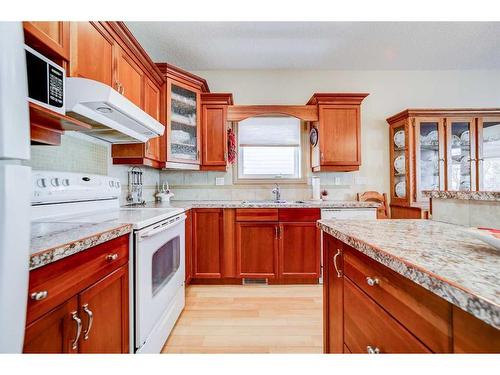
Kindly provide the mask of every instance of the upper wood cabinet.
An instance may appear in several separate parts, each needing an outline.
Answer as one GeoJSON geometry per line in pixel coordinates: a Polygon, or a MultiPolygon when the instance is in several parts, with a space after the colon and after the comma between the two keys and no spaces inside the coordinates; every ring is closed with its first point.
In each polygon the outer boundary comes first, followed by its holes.
{"type": "Polygon", "coordinates": [[[391,209],[391,218],[425,218],[429,203],[422,191],[431,190],[443,190],[466,191],[487,190],[494,191],[500,189],[500,184],[498,155],[500,155],[500,109],[408,109],[387,119],[389,125],[391,209]],[[484,134],[484,124],[486,124],[486,138],[484,134]]]}
{"type": "Polygon", "coordinates": [[[25,21],[23,24],[25,35],[25,42],[33,48],[53,60],[60,65],[66,65],[63,63],[69,61],[70,57],[70,22],[66,21],[25,21]]]}
{"type": "Polygon", "coordinates": [[[183,169],[200,170],[201,160],[201,92],[209,92],[208,86],[205,80],[190,73],[166,63],[156,64],[166,79],[166,133],[164,138],[165,144],[165,168],[172,169],[183,169]]]}
{"type": "Polygon", "coordinates": [[[144,109],[143,93],[144,89],[144,72],[137,62],[123,49],[117,46],[116,51],[115,87],[115,89],[137,106],[144,109]]]}
{"type": "Polygon", "coordinates": [[[71,54],[69,75],[72,76],[86,78],[95,80],[117,89],[113,81],[114,76],[115,44],[116,43],[112,36],[104,27],[100,22],[71,22],[70,28],[71,38],[71,54]]]}
{"type": "Polygon", "coordinates": [[[201,170],[216,170],[225,171],[227,167],[227,131],[228,127],[227,118],[227,106],[233,104],[232,94],[206,93],[201,93],[201,100],[202,109],[201,116],[201,123],[202,157],[201,170]]]}
{"type": "Polygon", "coordinates": [[[311,125],[318,133],[318,139],[317,143],[311,145],[311,161],[313,171],[351,171],[358,170],[361,163],[361,131],[360,108],[361,102],[368,94],[317,93],[309,100],[308,105],[316,105],[318,109],[318,121],[313,122],[311,125]]]}

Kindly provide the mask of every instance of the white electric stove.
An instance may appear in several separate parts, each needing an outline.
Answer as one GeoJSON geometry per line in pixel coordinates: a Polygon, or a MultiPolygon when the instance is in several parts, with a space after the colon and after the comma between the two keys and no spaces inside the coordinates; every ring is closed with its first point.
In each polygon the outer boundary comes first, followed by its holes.
{"type": "Polygon", "coordinates": [[[33,186],[32,203],[32,221],[56,223],[99,223],[109,221],[132,224],[134,231],[131,237],[130,256],[130,287],[131,350],[138,353],[159,353],[185,305],[184,283],[185,273],[185,228],[184,223],[186,216],[182,208],[166,208],[120,207],[121,184],[118,179],[99,175],[44,171],[34,171],[32,175],[33,186]]]}

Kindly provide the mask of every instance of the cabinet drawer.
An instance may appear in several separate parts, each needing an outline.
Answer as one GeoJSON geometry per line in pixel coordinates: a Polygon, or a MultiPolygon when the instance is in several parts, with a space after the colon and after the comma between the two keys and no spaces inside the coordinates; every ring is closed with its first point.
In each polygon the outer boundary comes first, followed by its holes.
{"type": "Polygon", "coordinates": [[[368,353],[370,350],[381,353],[428,353],[431,351],[380,307],[369,297],[349,280],[345,277],[344,284],[344,335],[345,345],[349,348],[352,353],[368,353]]]}
{"type": "Polygon", "coordinates": [[[125,235],[50,264],[31,271],[29,278],[29,287],[27,311],[27,323],[31,322],[62,303],[85,288],[128,262],[129,235],[125,235]],[[47,291],[47,297],[40,300],[35,300],[31,298],[32,293],[38,293],[47,291]]]}
{"type": "Polygon", "coordinates": [[[278,221],[278,208],[260,208],[256,209],[250,208],[245,208],[243,209],[236,209],[236,221],[260,221],[267,222],[278,221]]]}
{"type": "Polygon", "coordinates": [[[451,352],[451,305],[442,299],[418,285],[368,257],[356,250],[345,246],[344,255],[344,271],[345,275],[417,337],[434,352],[451,352]]]}
{"type": "Polygon", "coordinates": [[[314,222],[320,219],[320,208],[279,208],[279,222],[314,222]]]}

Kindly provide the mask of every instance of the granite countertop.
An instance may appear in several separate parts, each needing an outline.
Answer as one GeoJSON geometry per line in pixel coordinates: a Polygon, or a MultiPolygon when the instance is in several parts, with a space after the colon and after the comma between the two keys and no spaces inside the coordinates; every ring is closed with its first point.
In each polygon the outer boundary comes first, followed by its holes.
{"type": "Polygon", "coordinates": [[[197,208],[377,208],[380,204],[372,202],[346,201],[314,201],[310,200],[298,201],[288,201],[285,203],[276,203],[269,201],[242,201],[220,200],[197,200],[189,201],[173,200],[169,203],[161,202],[147,202],[143,207],[159,208],[168,207],[177,207],[186,209],[197,208]]]}
{"type": "Polygon", "coordinates": [[[490,191],[423,191],[424,196],[437,199],[448,199],[467,200],[490,201],[495,201],[500,202],[500,192],[490,191]]]}
{"type": "Polygon", "coordinates": [[[317,225],[325,232],[333,236],[446,300],[500,330],[500,251],[478,240],[463,232],[464,227],[428,220],[384,220],[370,221],[340,220],[320,220],[317,225]]]}
{"type": "Polygon", "coordinates": [[[31,227],[31,253],[29,263],[29,269],[32,270],[64,258],[131,232],[132,228],[131,224],[126,224],[115,221],[107,221],[102,223],[82,223],[48,222],[32,222],[31,227]]]}

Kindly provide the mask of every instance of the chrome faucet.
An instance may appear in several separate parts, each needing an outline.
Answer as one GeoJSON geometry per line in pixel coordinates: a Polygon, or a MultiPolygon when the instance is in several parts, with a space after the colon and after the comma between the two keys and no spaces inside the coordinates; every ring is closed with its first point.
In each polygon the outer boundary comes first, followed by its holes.
{"type": "Polygon", "coordinates": [[[272,191],[272,192],[275,196],[275,202],[279,202],[281,199],[281,193],[280,188],[278,184],[276,184],[276,186],[272,191]]]}

